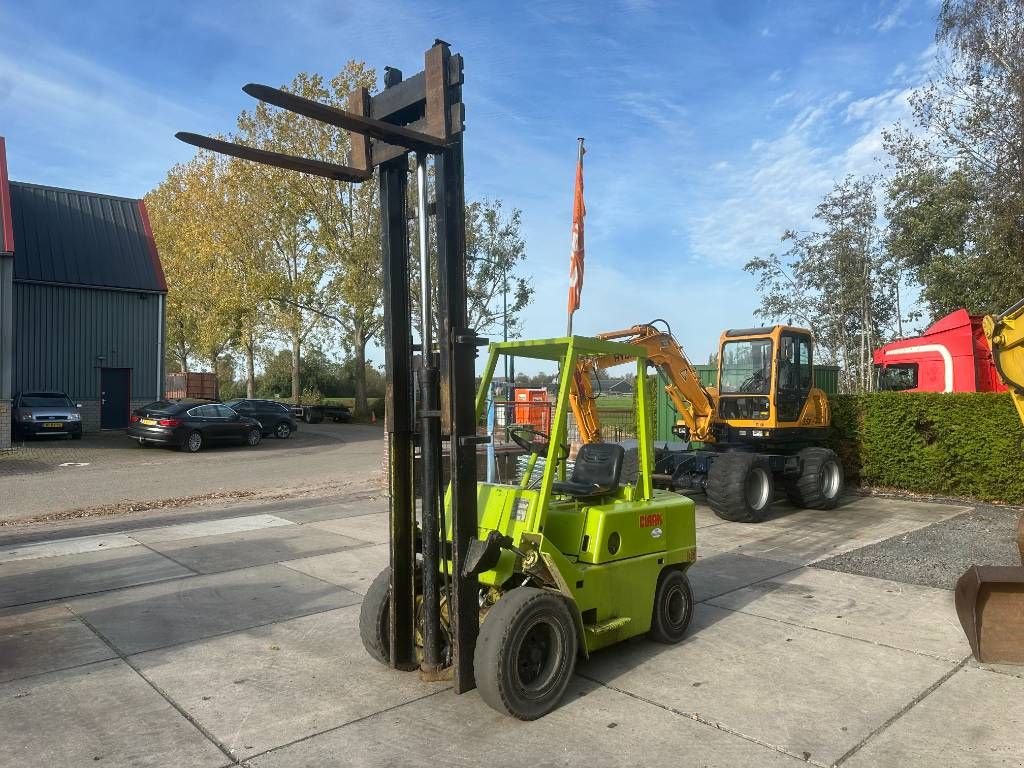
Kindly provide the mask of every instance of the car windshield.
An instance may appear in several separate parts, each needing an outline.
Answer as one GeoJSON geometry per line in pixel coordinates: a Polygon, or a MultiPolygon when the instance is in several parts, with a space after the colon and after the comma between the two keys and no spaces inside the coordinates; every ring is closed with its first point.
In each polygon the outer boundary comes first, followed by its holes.
{"type": "Polygon", "coordinates": [[[32,408],[62,408],[73,407],[70,401],[67,397],[60,395],[36,394],[29,394],[21,396],[21,406],[32,408]]]}
{"type": "Polygon", "coordinates": [[[769,394],[771,381],[772,343],[769,338],[729,342],[723,345],[720,388],[721,394],[769,394]]]}

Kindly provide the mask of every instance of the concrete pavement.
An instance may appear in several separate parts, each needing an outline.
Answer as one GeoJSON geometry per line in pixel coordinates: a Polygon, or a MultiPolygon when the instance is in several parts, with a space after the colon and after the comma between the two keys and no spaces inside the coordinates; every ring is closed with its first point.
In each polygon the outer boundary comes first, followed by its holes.
{"type": "Polygon", "coordinates": [[[242,498],[273,494],[288,496],[319,488],[321,493],[379,484],[384,437],[381,425],[324,423],[312,425],[302,424],[289,440],[264,439],[259,446],[214,446],[193,455],[159,447],[143,449],[120,432],[87,434],[81,441],[37,440],[27,442],[13,452],[0,452],[0,481],[4,490],[0,508],[0,524],[39,515],[55,516],[89,508],[122,506],[128,511],[177,499],[214,495],[223,498],[242,498]]]}
{"type": "Polygon", "coordinates": [[[813,567],[816,561],[923,528],[968,510],[949,505],[858,499],[833,512],[795,511],[781,505],[768,523],[750,526],[722,522],[701,506],[698,513],[700,559],[690,572],[699,603],[688,639],[673,647],[635,640],[581,662],[569,692],[556,712],[535,723],[518,723],[490,711],[474,692],[455,697],[447,684],[427,684],[369,661],[358,640],[357,619],[363,592],[388,559],[385,500],[355,495],[344,498],[274,505],[197,517],[60,529],[52,536],[0,536],[0,720],[4,733],[0,766],[253,766],[563,766],[856,766],[1024,766],[1024,680],[1014,668],[987,668],[972,662],[947,590],[813,567]]]}

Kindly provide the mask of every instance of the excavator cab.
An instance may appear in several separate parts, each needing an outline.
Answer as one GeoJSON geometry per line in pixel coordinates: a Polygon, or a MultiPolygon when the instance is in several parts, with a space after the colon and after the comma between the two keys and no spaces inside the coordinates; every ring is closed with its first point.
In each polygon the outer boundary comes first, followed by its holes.
{"type": "Polygon", "coordinates": [[[830,424],[827,396],[814,387],[813,338],[808,330],[786,326],[727,330],[721,335],[719,349],[717,442],[768,444],[806,440],[811,437],[805,430],[822,429],[830,424]]]}

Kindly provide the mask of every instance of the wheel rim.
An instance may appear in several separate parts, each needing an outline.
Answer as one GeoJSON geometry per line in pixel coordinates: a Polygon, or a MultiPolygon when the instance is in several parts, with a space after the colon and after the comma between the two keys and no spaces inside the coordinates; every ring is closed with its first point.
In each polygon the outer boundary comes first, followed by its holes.
{"type": "Polygon", "coordinates": [[[189,449],[194,452],[199,450],[201,446],[202,442],[202,438],[200,434],[195,432],[189,436],[188,443],[189,449]]]}
{"type": "Polygon", "coordinates": [[[828,499],[833,499],[838,495],[841,483],[840,470],[838,464],[831,460],[824,463],[821,470],[821,491],[823,496],[828,499]]]}
{"type": "Polygon", "coordinates": [[[547,620],[537,619],[522,632],[514,654],[514,662],[513,675],[518,688],[525,697],[535,699],[543,698],[550,690],[557,680],[558,670],[561,664],[562,650],[556,627],[547,620]]]}
{"type": "Polygon", "coordinates": [[[688,610],[688,600],[684,590],[681,585],[675,585],[670,590],[666,596],[665,608],[666,618],[671,627],[678,628],[682,626],[685,622],[688,610]]]}
{"type": "Polygon", "coordinates": [[[770,485],[767,471],[759,467],[755,467],[749,473],[746,484],[746,498],[750,507],[755,510],[759,510],[765,507],[769,501],[770,485]]]}
{"type": "Polygon", "coordinates": [[[248,439],[249,445],[253,446],[257,445],[260,441],[261,436],[259,430],[254,429],[250,430],[248,439]]]}
{"type": "Polygon", "coordinates": [[[277,437],[283,439],[288,437],[290,433],[290,427],[286,424],[282,423],[277,426],[277,437]]]}

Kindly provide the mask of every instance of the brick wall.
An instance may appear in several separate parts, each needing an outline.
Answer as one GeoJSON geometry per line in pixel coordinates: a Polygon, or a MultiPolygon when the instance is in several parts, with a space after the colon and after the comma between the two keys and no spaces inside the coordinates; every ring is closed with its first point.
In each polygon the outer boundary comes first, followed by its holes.
{"type": "MultiPolygon", "coordinates": [[[[99,400],[81,400],[81,407],[83,431],[88,432],[93,432],[101,430],[101,408],[99,400]]],[[[130,401],[130,410],[134,410],[154,401],[151,398],[135,400],[130,401]]]]}
{"type": "Polygon", "coordinates": [[[8,400],[0,400],[0,450],[7,450],[11,448],[11,402],[8,400]]]}

